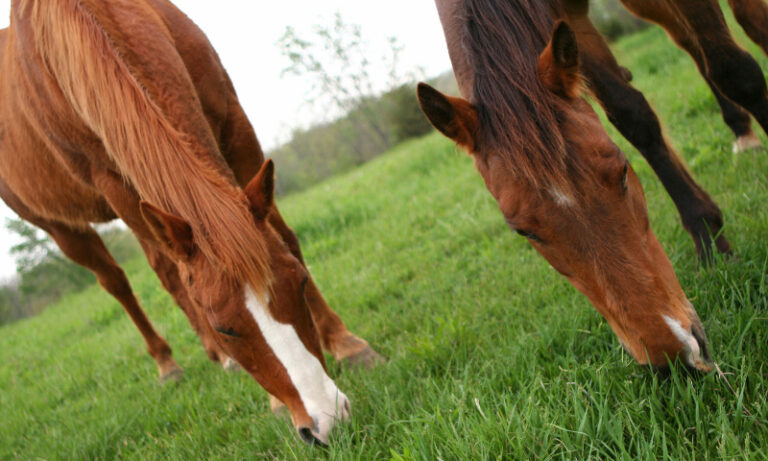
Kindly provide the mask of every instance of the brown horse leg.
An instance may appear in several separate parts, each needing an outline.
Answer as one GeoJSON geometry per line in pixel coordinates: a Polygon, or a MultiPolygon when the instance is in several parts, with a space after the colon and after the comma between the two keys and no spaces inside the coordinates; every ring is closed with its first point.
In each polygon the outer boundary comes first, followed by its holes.
{"type": "Polygon", "coordinates": [[[74,229],[63,224],[46,220],[38,216],[26,207],[7,187],[0,179],[0,194],[5,202],[23,219],[39,227],[48,233],[66,256],[76,263],[87,268],[95,274],[100,285],[117,299],[136,325],[145,340],[149,354],[153,357],[158,365],[161,381],[180,377],[184,370],[173,359],[171,349],[166,340],[157,333],[141,308],[123,271],[114,260],[97,233],[90,228],[74,229]]]}
{"type": "Polygon", "coordinates": [[[699,45],[706,65],[707,75],[727,97],[750,112],[766,133],[768,133],[768,88],[760,67],[752,57],[735,43],[727,27],[722,11],[715,0],[676,0],[670,3],[679,11],[679,17],[684,18],[690,27],[690,32],[694,34],[699,45]]]}
{"type": "Polygon", "coordinates": [[[737,138],[733,146],[734,153],[761,146],[761,142],[752,130],[751,125],[751,118],[749,113],[722,94],[720,90],[708,76],[706,70],[706,65],[700,51],[687,32],[681,27],[679,21],[672,24],[662,24],[672,39],[692,57],[701,74],[713,93],[720,107],[723,119],[737,138]]]}
{"type": "Polygon", "coordinates": [[[672,40],[692,57],[698,69],[713,93],[720,107],[723,118],[737,138],[733,146],[734,154],[761,145],[759,138],[755,135],[751,128],[751,117],[747,112],[725,96],[707,74],[707,68],[703,54],[696,40],[690,33],[685,24],[679,20],[675,11],[670,8],[668,4],[656,1],[650,4],[645,0],[621,0],[625,7],[637,16],[656,23],[665,29],[672,40]]]}
{"type": "Polygon", "coordinates": [[[768,5],[765,0],[729,0],[728,2],[737,20],[751,40],[760,46],[768,56],[768,5]]]}
{"type": "MultiPolygon", "coordinates": [[[[382,361],[382,357],[373,350],[366,341],[350,332],[341,319],[328,305],[310,275],[306,288],[306,299],[319,334],[323,348],[328,351],[338,360],[345,360],[349,365],[368,367],[382,361]]],[[[264,160],[263,152],[253,130],[236,98],[232,96],[228,118],[222,130],[221,150],[227,162],[232,169],[239,184],[244,187],[258,171],[264,160]]],[[[306,267],[297,237],[284,221],[276,209],[270,215],[270,222],[274,228],[282,237],[294,255],[306,267]]]]}
{"type": "Polygon", "coordinates": [[[210,360],[221,363],[224,368],[228,370],[236,368],[236,364],[223,350],[216,340],[215,333],[205,317],[190,300],[188,294],[179,277],[178,268],[174,262],[154,247],[152,243],[142,240],[141,243],[148,260],[164,287],[168,291],[185,314],[189,322],[199,337],[210,360]]]}
{"type": "Polygon", "coordinates": [[[572,11],[568,10],[569,20],[576,34],[581,58],[581,67],[593,92],[605,110],[610,121],[644,156],[659,178],[678,209],[685,229],[692,235],[700,258],[705,261],[711,258],[712,236],[716,236],[714,243],[720,252],[730,252],[730,244],[720,232],[723,224],[721,211],[710,197],[694,180],[663,135],[660,123],[655,113],[643,95],[629,84],[607,45],[586,16],[580,14],[571,16],[572,11]]]}
{"type": "Polygon", "coordinates": [[[215,340],[215,335],[206,319],[195,309],[179,279],[177,268],[173,262],[162,254],[153,244],[154,236],[142,217],[139,207],[139,198],[135,191],[127,188],[121,178],[116,173],[98,168],[93,168],[91,173],[95,184],[105,197],[115,212],[131,229],[137,237],[143,248],[149,262],[163,285],[186,315],[189,322],[200,338],[207,353],[211,360],[220,361],[226,369],[233,369],[235,365],[215,340]]]}
{"type": "Polygon", "coordinates": [[[161,381],[178,378],[183,371],[173,358],[171,349],[166,341],[155,330],[141,308],[133,293],[129,283],[124,273],[109,253],[98,234],[91,229],[77,230],[66,227],[60,224],[41,221],[33,222],[46,231],[53,239],[65,255],[75,262],[91,270],[96,276],[99,284],[119,301],[141,333],[147,344],[148,352],[157,362],[161,381]]]}
{"type": "MultiPolygon", "coordinates": [[[[372,349],[366,341],[353,334],[348,330],[339,316],[329,306],[310,276],[306,287],[305,296],[320,337],[323,348],[327,350],[338,360],[345,360],[350,366],[358,366],[369,367],[383,361],[382,357],[372,349]]],[[[298,239],[295,234],[286,224],[276,209],[269,215],[269,220],[273,227],[282,237],[292,252],[305,266],[299,245],[298,239]]]]}

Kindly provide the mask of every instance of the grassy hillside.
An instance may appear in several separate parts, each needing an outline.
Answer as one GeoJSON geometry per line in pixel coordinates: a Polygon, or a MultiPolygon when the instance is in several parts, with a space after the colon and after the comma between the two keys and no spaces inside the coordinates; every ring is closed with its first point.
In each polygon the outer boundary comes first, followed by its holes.
{"type": "MultiPolygon", "coordinates": [[[[210,363],[179,309],[175,308],[143,260],[125,266],[136,292],[159,331],[167,338],[186,374],[180,384],[161,386],[138,333],[117,302],[96,287],[61,301],[41,315],[0,329],[0,459],[312,459],[480,459],[577,458],[674,459],[765,458],[768,446],[768,152],[764,149],[736,156],[730,153],[731,138],[713,98],[689,59],[655,27],[617,43],[619,60],[633,70],[636,84],[658,110],[669,135],[697,177],[723,209],[736,257],[709,270],[697,269],[693,243],[680,226],[674,207],[643,159],[612,130],[613,136],[628,154],[646,189],[652,224],[707,329],[714,354],[735,392],[713,374],[693,381],[676,372],[664,381],[633,364],[598,313],[523,240],[509,231],[470,160],[437,134],[407,143],[359,169],[281,201],[280,208],[299,235],[312,272],[329,301],[351,327],[391,360],[371,372],[340,371],[331,360],[330,373],[352,401],[353,420],[335,433],[333,446],[325,453],[302,445],[288,421],[271,416],[265,392],[246,374],[226,374],[210,363]]],[[[751,46],[767,73],[768,61],[751,46]]]]}

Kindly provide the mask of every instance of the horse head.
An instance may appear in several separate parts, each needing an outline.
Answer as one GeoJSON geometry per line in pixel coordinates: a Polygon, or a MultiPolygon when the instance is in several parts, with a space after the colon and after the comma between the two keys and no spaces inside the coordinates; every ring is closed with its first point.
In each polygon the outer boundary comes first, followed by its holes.
{"type": "MultiPolygon", "coordinates": [[[[573,32],[565,22],[558,22],[548,44],[529,68],[532,85],[540,87],[542,101],[523,100],[538,114],[549,112],[552,117],[535,119],[533,126],[518,126],[510,120],[520,108],[501,108],[501,114],[488,107],[481,94],[482,83],[475,82],[474,101],[446,96],[424,84],[419,84],[418,95],[423,111],[436,128],[468,151],[511,229],[525,237],[546,260],[588,298],[608,322],[624,347],[640,363],[662,368],[679,356],[689,367],[704,371],[711,369],[708,345],[704,330],[695,310],[682,290],[669,260],[650,227],[644,194],[640,181],[620,149],[611,141],[592,108],[581,96],[578,49],[573,32]],[[539,152],[520,153],[532,146],[539,152]]],[[[508,101],[505,94],[490,93],[495,101],[508,101]]],[[[537,94],[524,89],[523,95],[537,94]]]]}
{"type": "Polygon", "coordinates": [[[306,302],[304,290],[310,275],[269,223],[268,216],[274,209],[274,164],[268,160],[244,190],[256,228],[268,252],[266,256],[271,276],[265,291],[259,289],[199,251],[192,229],[187,222],[146,202],[141,203],[142,213],[157,239],[177,261],[181,279],[194,303],[204,314],[218,335],[217,339],[227,352],[270,393],[282,401],[290,412],[294,425],[302,439],[310,443],[327,444],[330,431],[337,422],[349,417],[350,403],[327,374],[318,334],[306,302]]]}

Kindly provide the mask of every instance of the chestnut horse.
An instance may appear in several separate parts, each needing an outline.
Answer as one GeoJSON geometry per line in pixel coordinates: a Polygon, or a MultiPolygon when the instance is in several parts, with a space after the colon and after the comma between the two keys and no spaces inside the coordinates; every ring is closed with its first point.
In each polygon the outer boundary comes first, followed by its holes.
{"type": "MultiPolygon", "coordinates": [[[[696,183],[664,136],[657,116],[642,94],[630,85],[631,74],[619,65],[605,42],[588,18],[589,0],[561,0],[565,15],[575,33],[581,56],[581,68],[592,92],[603,107],[610,121],[642,154],[656,173],[678,209],[684,227],[693,237],[699,256],[706,261],[711,256],[712,246],[722,253],[730,252],[730,244],[722,233],[723,221],[720,209],[703,188],[696,183]]],[[[768,132],[768,94],[764,77],[756,61],[734,42],[717,0],[621,0],[625,7],[638,16],[661,25],[678,45],[690,54],[718,101],[725,121],[737,137],[733,147],[735,152],[758,146],[760,141],[751,129],[750,113],[764,130],[768,132]]],[[[735,15],[749,36],[768,53],[768,4],[763,0],[728,0],[735,15]]]]}
{"type": "Polygon", "coordinates": [[[163,380],[181,373],[167,343],[154,329],[140,307],[125,276],[89,224],[121,218],[137,236],[154,270],[187,316],[212,359],[226,363],[232,358],[269,392],[287,406],[300,437],[309,442],[327,442],[330,429],[349,414],[349,401],[327,375],[321,345],[339,359],[368,363],[379,358],[365,341],[353,335],[324,301],[304,265],[297,238],[283,221],[273,201],[274,169],[264,156],[219,59],[201,31],[182,13],[165,0],[108,1],[104,0],[13,0],[10,27],[0,33],[0,196],[19,216],[45,230],[69,258],[93,271],[101,285],[119,301],[141,332],[163,380]]]}
{"type": "Polygon", "coordinates": [[[608,136],[594,111],[582,96],[578,38],[563,19],[567,15],[558,1],[524,0],[436,0],[450,56],[463,98],[449,97],[422,83],[417,91],[423,111],[436,128],[468,151],[510,227],[528,240],[539,253],[589,299],[608,322],[626,350],[640,363],[662,368],[679,357],[688,366],[705,372],[711,369],[708,345],[701,322],[680,286],[670,262],[650,228],[642,186],[623,153],[608,136]]]}

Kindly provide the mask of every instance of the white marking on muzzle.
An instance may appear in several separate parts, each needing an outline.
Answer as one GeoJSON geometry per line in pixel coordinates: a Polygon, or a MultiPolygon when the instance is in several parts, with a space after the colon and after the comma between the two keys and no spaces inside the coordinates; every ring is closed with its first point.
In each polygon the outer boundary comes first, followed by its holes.
{"type": "Polygon", "coordinates": [[[256,295],[251,288],[246,287],[246,307],[258,325],[267,343],[286,370],[304,405],[307,412],[316,422],[312,434],[324,443],[328,443],[328,434],[338,420],[343,420],[349,416],[349,401],[325,372],[319,360],[307,350],[292,325],[278,322],[272,316],[268,309],[269,299],[266,295],[262,297],[256,295]]]}
{"type": "Polygon", "coordinates": [[[678,340],[683,344],[686,351],[685,359],[688,364],[693,367],[699,369],[702,363],[707,362],[701,358],[701,351],[698,342],[692,333],[683,328],[679,321],[663,314],[662,317],[678,340]]]}

